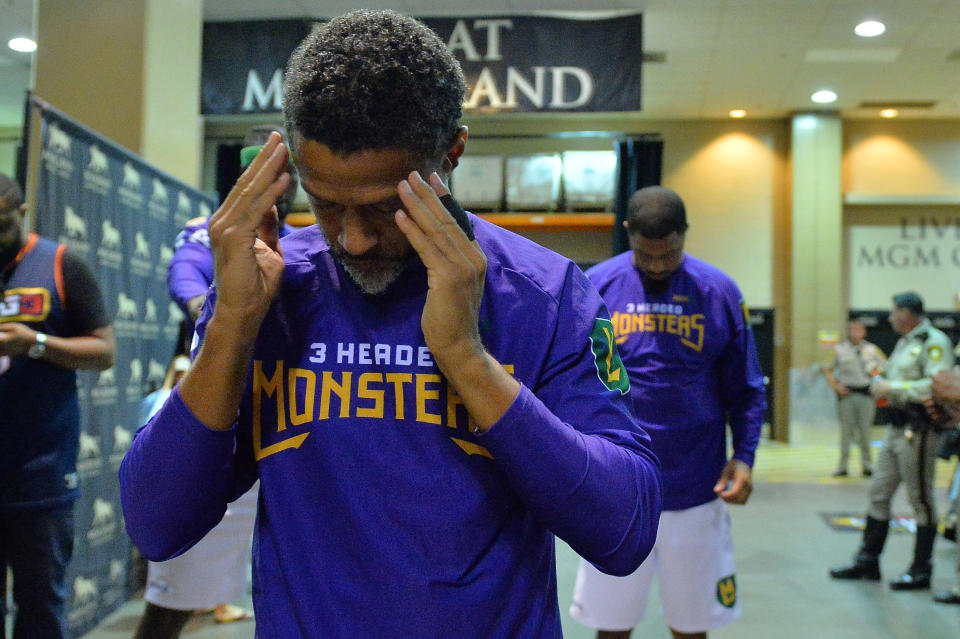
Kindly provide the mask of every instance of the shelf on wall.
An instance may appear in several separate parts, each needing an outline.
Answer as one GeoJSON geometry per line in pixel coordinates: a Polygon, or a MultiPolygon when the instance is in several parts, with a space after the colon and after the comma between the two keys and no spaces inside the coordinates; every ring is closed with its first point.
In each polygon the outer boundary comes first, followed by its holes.
{"type": "Polygon", "coordinates": [[[487,213],[477,214],[481,218],[505,228],[515,230],[538,230],[561,231],[592,230],[596,231],[609,230],[614,226],[614,213],[592,212],[558,213],[518,212],[516,213],[487,213]]]}
{"type": "Polygon", "coordinates": [[[960,194],[882,194],[860,193],[845,193],[844,198],[844,205],[888,205],[911,206],[938,205],[960,205],[960,194]]]}
{"type": "MultiPolygon", "coordinates": [[[[482,213],[477,215],[481,218],[505,228],[513,230],[587,231],[600,231],[612,229],[614,222],[614,214],[598,212],[556,213],[522,212],[515,213],[482,213]]],[[[295,227],[309,226],[315,222],[314,214],[307,212],[295,212],[288,215],[285,222],[295,227]]]]}

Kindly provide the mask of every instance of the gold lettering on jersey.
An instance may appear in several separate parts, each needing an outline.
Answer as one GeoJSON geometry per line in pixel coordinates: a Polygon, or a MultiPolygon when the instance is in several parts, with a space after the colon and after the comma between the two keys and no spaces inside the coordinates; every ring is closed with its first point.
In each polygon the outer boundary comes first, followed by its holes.
{"type": "MultiPolygon", "coordinates": [[[[283,360],[272,363],[255,360],[253,367],[252,423],[254,455],[257,461],[284,450],[298,449],[309,434],[308,430],[263,447],[264,429],[280,434],[332,418],[407,419],[406,405],[409,399],[417,423],[440,426],[473,433],[476,424],[456,390],[437,373],[360,372],[348,371],[319,371],[295,367],[287,368],[283,360]]],[[[467,454],[493,458],[486,449],[461,437],[450,437],[467,454]]],[[[503,365],[509,374],[514,374],[514,365],[503,365]]]]}
{"type": "Polygon", "coordinates": [[[275,398],[277,419],[276,423],[278,432],[282,430],[281,425],[286,426],[284,394],[283,389],[283,361],[277,361],[272,377],[267,378],[263,371],[262,362],[258,360],[254,362],[253,373],[253,404],[252,431],[254,455],[257,461],[275,453],[292,448],[298,448],[310,433],[303,433],[294,437],[280,441],[264,448],[262,444],[262,404],[263,398],[275,398]]]}
{"type": "Polygon", "coordinates": [[[664,333],[678,336],[682,345],[700,353],[703,347],[705,317],[702,313],[689,314],[630,312],[628,313],[614,312],[611,319],[615,331],[617,344],[623,344],[632,333],[664,333]]]}

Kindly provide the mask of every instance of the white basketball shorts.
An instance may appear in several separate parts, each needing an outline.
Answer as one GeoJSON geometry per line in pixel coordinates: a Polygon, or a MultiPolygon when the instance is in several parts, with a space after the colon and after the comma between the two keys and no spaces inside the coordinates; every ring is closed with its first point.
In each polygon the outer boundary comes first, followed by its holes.
{"type": "Polygon", "coordinates": [[[742,614],[738,597],[729,514],[725,503],[719,498],[708,503],[684,510],[662,512],[657,537],[652,553],[634,573],[626,577],[608,576],[582,559],[577,577],[570,612],[574,619],[587,626],[604,630],[628,630],[639,624],[644,617],[647,599],[654,576],[658,579],[662,603],[661,614],[669,627],[684,634],[708,631],[735,621],[742,614]]]}

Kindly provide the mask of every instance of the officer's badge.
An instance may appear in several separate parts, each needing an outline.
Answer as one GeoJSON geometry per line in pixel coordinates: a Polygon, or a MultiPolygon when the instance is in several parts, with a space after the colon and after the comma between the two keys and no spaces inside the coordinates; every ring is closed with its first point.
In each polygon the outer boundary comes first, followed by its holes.
{"type": "Polygon", "coordinates": [[[942,347],[934,345],[929,347],[927,351],[928,356],[931,361],[936,362],[942,358],[943,354],[942,347]]]}
{"type": "Polygon", "coordinates": [[[601,318],[596,318],[590,335],[591,347],[595,360],[595,364],[600,380],[608,390],[616,390],[625,395],[629,390],[629,377],[616,348],[613,326],[609,319],[601,318]]]}
{"type": "Polygon", "coordinates": [[[737,592],[735,575],[731,575],[718,580],[716,588],[716,594],[718,602],[725,607],[729,608],[733,608],[737,600],[737,592]]]}

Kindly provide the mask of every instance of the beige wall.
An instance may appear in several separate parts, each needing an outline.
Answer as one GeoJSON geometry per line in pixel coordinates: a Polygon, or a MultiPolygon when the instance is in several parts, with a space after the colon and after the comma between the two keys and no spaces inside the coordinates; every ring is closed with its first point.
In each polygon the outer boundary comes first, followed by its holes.
{"type": "Polygon", "coordinates": [[[955,195],[960,202],[960,122],[951,120],[908,120],[900,121],[878,120],[847,120],[844,124],[843,189],[845,194],[925,196],[955,195]]]}
{"type": "Polygon", "coordinates": [[[202,0],[99,0],[94,3],[79,3],[75,0],[44,0],[37,5],[37,34],[43,45],[37,51],[34,70],[36,95],[90,128],[143,157],[149,163],[192,185],[199,184],[202,149],[202,132],[199,110],[202,0]]]}
{"type": "Polygon", "coordinates": [[[918,290],[931,310],[956,310],[955,300],[960,286],[960,122],[941,120],[908,121],[849,121],[845,123],[843,174],[843,187],[848,201],[844,210],[844,254],[846,299],[849,306],[859,308],[887,308],[892,294],[909,289],[918,290]]]}

